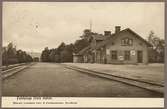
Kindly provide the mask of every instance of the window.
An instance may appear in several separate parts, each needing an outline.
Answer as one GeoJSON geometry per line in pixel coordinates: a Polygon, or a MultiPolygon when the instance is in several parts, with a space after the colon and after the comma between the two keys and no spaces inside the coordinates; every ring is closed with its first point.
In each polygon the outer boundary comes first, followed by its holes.
{"type": "Polygon", "coordinates": [[[131,46],[133,44],[133,40],[129,38],[125,38],[121,40],[121,45],[126,46],[131,46]]]}
{"type": "Polygon", "coordinates": [[[111,59],[113,60],[117,60],[117,51],[111,51],[111,59]]]}
{"type": "Polygon", "coordinates": [[[124,56],[125,60],[130,60],[130,51],[125,51],[125,52],[124,56]]]}

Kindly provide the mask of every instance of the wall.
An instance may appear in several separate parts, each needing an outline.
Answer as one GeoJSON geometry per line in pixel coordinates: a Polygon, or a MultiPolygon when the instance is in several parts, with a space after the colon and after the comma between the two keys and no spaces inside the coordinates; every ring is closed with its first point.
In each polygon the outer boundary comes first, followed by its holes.
{"type": "Polygon", "coordinates": [[[111,40],[111,43],[107,44],[106,46],[107,62],[108,63],[122,63],[126,64],[129,63],[133,64],[138,63],[137,58],[137,51],[139,50],[143,51],[143,63],[147,63],[148,61],[148,48],[146,44],[141,40],[134,36],[131,32],[127,31],[125,31],[123,32],[118,35],[117,35],[115,39],[111,40]],[[135,51],[135,55],[132,56],[131,54],[130,59],[130,61],[128,61],[122,60],[124,61],[116,60],[111,60],[111,55],[109,51],[111,51],[112,50],[117,50],[118,57],[121,56],[125,57],[124,56],[124,51],[127,50],[131,51],[131,50],[135,51]],[[127,37],[133,39],[133,45],[131,46],[122,46],[121,43],[122,38],[124,38],[127,37]],[[110,44],[113,43],[114,43],[114,45],[110,44]]]}

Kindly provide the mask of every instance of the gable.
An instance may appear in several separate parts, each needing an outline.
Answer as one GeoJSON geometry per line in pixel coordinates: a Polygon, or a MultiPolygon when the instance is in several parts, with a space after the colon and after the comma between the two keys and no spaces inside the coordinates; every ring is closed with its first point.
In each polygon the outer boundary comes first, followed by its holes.
{"type": "Polygon", "coordinates": [[[143,43],[147,45],[149,47],[153,46],[147,41],[139,35],[130,29],[128,28],[124,30],[123,29],[122,33],[127,33],[131,34],[131,36],[139,40],[143,43]]]}
{"type": "Polygon", "coordinates": [[[140,44],[146,47],[147,45],[143,41],[136,37],[135,36],[135,35],[128,31],[125,31],[117,35],[113,38],[112,37],[112,41],[111,39],[110,41],[107,45],[107,46],[111,46],[111,44],[114,48],[114,46],[119,47],[132,47],[130,48],[135,47],[141,46],[140,45],[140,44]]]}

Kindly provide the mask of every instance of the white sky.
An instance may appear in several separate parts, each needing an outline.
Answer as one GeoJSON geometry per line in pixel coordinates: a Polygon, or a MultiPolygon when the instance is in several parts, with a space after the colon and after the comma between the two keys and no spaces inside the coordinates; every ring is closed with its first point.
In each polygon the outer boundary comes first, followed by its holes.
{"type": "Polygon", "coordinates": [[[158,37],[164,38],[164,3],[156,2],[141,3],[133,2],[129,3],[125,2],[100,2],[102,3],[94,2],[74,2],[68,3],[70,2],[41,2],[43,3],[35,2],[3,2],[3,45],[6,46],[10,42],[14,42],[17,48],[27,51],[40,52],[45,48],[43,47],[56,48],[62,41],[68,44],[76,41],[83,32],[83,30],[89,28],[90,19],[93,23],[92,27],[94,32],[102,33],[106,30],[110,30],[114,33],[114,28],[116,25],[120,25],[121,29],[130,28],[140,35],[144,38],[146,38],[152,29],[158,37]]]}

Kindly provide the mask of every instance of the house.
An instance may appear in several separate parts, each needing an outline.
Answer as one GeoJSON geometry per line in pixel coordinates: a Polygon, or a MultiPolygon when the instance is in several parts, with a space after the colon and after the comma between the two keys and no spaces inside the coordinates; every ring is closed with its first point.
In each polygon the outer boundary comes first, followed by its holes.
{"type": "Polygon", "coordinates": [[[143,63],[147,64],[148,62],[148,48],[153,46],[132,30],[128,28],[123,30],[122,31],[120,26],[116,26],[115,29],[115,31],[112,35],[110,31],[106,31],[105,30],[104,35],[98,34],[90,36],[92,37],[92,39],[90,45],[89,45],[78,53],[79,54],[74,55],[74,59],[77,59],[81,61],[74,61],[74,62],[93,63],[101,63],[124,64],[132,64],[143,63]]]}

